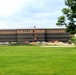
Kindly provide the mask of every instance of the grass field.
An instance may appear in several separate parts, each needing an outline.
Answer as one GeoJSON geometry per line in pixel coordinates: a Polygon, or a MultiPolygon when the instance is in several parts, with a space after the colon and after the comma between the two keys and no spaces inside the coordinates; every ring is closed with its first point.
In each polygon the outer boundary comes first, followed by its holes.
{"type": "Polygon", "coordinates": [[[35,46],[0,46],[0,75],[76,75],[76,47],[72,48],[66,48],[68,47],[64,48],[46,48],[35,46]]]}

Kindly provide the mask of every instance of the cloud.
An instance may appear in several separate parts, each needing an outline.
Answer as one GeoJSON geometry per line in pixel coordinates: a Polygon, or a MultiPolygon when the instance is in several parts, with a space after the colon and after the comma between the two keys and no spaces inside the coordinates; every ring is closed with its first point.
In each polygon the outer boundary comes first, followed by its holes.
{"type": "Polygon", "coordinates": [[[61,11],[61,10],[64,6],[64,1],[60,0],[52,0],[54,1],[48,0],[11,0],[13,1],[9,0],[0,0],[0,12],[1,10],[0,15],[0,27],[3,28],[24,28],[34,26],[34,25],[38,27],[45,27],[43,28],[49,27],[47,28],[52,27],[56,27],[56,26],[55,24],[58,17],[59,16],[62,14],[61,11]]]}

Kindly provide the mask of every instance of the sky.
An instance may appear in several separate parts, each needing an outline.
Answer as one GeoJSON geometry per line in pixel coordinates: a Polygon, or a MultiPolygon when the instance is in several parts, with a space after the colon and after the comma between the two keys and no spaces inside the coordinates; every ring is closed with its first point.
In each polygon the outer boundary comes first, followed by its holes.
{"type": "Polygon", "coordinates": [[[65,7],[64,0],[0,0],[0,29],[11,29],[26,28],[34,28],[32,27],[36,26],[36,28],[56,28],[59,26],[56,26],[57,19],[61,14],[62,16],[62,11],[61,13],[62,8],[63,8],[65,7]]]}

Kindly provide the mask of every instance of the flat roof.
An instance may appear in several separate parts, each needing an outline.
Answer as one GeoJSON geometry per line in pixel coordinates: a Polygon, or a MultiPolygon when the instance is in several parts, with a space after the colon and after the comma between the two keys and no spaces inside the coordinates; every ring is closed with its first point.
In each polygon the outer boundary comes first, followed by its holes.
{"type": "Polygon", "coordinates": [[[37,30],[37,29],[39,30],[44,29],[42,30],[46,30],[49,29],[47,30],[54,29],[66,29],[64,28],[23,28],[19,29],[0,29],[1,30],[37,30]]]}

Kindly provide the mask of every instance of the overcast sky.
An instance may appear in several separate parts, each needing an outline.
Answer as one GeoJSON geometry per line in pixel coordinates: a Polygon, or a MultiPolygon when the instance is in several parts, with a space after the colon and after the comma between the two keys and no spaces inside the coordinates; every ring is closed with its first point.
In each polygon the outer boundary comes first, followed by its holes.
{"type": "Polygon", "coordinates": [[[65,8],[64,1],[65,0],[0,0],[0,29],[15,28],[15,29],[20,28],[33,28],[31,27],[36,26],[38,28],[53,28],[57,27],[56,24],[56,23],[58,16],[60,16],[62,14],[61,11],[64,6],[65,8]]]}

